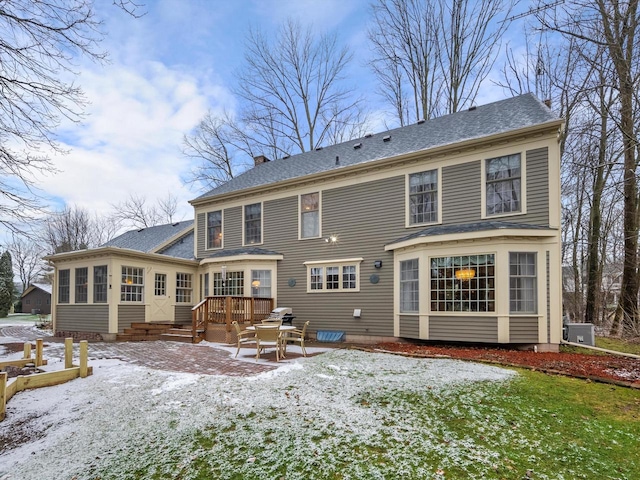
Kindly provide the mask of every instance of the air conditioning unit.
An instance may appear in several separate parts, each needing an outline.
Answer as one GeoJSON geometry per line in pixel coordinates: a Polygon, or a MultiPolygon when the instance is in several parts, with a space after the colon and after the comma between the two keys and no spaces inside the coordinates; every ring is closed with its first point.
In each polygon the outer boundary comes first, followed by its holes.
{"type": "Polygon", "coordinates": [[[567,335],[567,339],[569,342],[583,344],[591,346],[595,346],[595,340],[594,325],[591,323],[566,323],[567,335]]]}

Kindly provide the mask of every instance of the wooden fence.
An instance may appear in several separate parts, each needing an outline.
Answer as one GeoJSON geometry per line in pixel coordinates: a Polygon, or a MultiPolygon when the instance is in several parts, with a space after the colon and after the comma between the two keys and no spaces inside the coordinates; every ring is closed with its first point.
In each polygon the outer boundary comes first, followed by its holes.
{"type": "MultiPolygon", "coordinates": [[[[4,420],[6,413],[6,403],[18,392],[28,389],[46,387],[64,383],[78,377],[84,378],[92,374],[92,368],[88,366],[88,342],[84,340],[79,342],[79,366],[73,365],[73,338],[65,338],[65,366],[64,370],[23,375],[8,380],[7,372],[0,372],[0,421],[4,420]]],[[[24,343],[24,359],[0,362],[0,369],[9,366],[23,367],[31,363],[38,367],[48,364],[47,360],[43,359],[43,340],[39,338],[36,342],[36,350],[35,357],[31,359],[31,343],[24,343]]]]}

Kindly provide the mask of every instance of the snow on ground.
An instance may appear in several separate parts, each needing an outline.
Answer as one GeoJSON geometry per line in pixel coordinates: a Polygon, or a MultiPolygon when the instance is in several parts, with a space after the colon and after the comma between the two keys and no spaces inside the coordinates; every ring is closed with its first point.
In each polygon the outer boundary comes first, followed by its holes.
{"type": "MultiPolygon", "coordinates": [[[[233,429],[232,437],[220,436],[219,445],[208,446],[207,458],[231,450],[247,455],[242,460],[251,469],[262,460],[264,442],[273,436],[295,442],[310,435],[322,439],[330,429],[333,444],[374,437],[381,432],[381,419],[358,400],[381,391],[423,392],[427,390],[436,391],[471,382],[502,381],[516,375],[512,371],[484,365],[448,360],[415,359],[385,354],[373,354],[347,350],[335,350],[318,356],[293,361],[275,370],[251,377],[230,377],[168,372],[133,366],[120,360],[93,360],[93,376],[57,386],[17,393],[7,405],[7,419],[0,423],[0,439],[18,440],[0,448],[0,480],[84,478],[137,478],[130,475],[137,468],[166,475],[184,468],[197,454],[194,449],[199,432],[211,427],[222,433],[233,429]]],[[[324,440],[314,440],[313,448],[322,453],[324,440]]],[[[258,477],[248,473],[245,478],[272,478],[267,471],[258,477]]],[[[308,447],[301,444],[300,451],[308,447]]]]}

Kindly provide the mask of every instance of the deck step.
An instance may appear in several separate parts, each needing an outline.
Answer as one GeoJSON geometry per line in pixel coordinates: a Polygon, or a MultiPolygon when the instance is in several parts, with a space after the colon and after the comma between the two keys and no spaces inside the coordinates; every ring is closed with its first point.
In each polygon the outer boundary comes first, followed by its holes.
{"type": "Polygon", "coordinates": [[[190,333],[186,335],[184,334],[166,333],[164,333],[159,336],[161,340],[181,342],[188,343],[193,343],[193,339],[190,333]]]}

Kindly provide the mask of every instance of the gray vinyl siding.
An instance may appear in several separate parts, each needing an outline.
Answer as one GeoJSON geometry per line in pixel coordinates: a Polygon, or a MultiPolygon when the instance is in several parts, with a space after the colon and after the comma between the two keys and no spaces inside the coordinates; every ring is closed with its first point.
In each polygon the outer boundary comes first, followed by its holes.
{"type": "Polygon", "coordinates": [[[141,323],[145,322],[145,305],[118,305],[118,333],[123,333],[125,328],[130,328],[131,323],[141,323]]]}
{"type": "Polygon", "coordinates": [[[509,320],[509,339],[510,343],[538,343],[538,317],[511,317],[509,320]]]}
{"type": "MultiPolygon", "coordinates": [[[[481,200],[483,181],[481,170],[481,160],[450,166],[442,168],[442,215],[443,225],[471,223],[482,221],[481,200]]],[[[526,151],[526,187],[527,214],[514,216],[514,221],[518,223],[547,226],[549,222],[549,185],[548,148],[526,151]]],[[[506,216],[499,219],[510,218],[506,216]]],[[[493,220],[488,217],[487,221],[493,220]]]]}
{"type": "MultiPolygon", "coordinates": [[[[242,235],[243,228],[242,223],[242,207],[234,207],[223,210],[223,244],[225,249],[237,248],[241,247],[243,242],[242,235]]],[[[264,221],[264,208],[263,210],[263,223],[264,221]]],[[[254,202],[246,202],[249,203],[256,203],[254,202]]]]}
{"type": "MultiPolygon", "coordinates": [[[[534,150],[526,151],[527,214],[523,216],[522,223],[549,226],[549,179],[548,150],[546,147],[534,150]]],[[[522,222],[519,218],[517,222],[522,222]]]]}
{"type": "Polygon", "coordinates": [[[420,323],[418,315],[400,315],[399,319],[399,323],[400,331],[399,330],[400,337],[409,338],[420,338],[419,331],[419,325],[420,323]]]}
{"type": "Polygon", "coordinates": [[[481,194],[482,185],[481,162],[476,161],[442,168],[442,220],[444,225],[477,222],[481,220],[481,194]]]}
{"type": "Polygon", "coordinates": [[[206,244],[206,229],[206,213],[199,213],[196,220],[197,222],[197,238],[195,239],[197,247],[197,258],[202,258],[206,256],[206,250],[205,252],[206,244]]]}
{"type": "Polygon", "coordinates": [[[84,332],[109,333],[109,306],[105,304],[99,305],[67,305],[59,304],[56,309],[56,330],[61,331],[84,332]]]}
{"type": "Polygon", "coordinates": [[[490,343],[498,343],[498,323],[496,317],[474,317],[440,316],[429,316],[429,340],[452,341],[460,341],[490,343]]]}
{"type": "Polygon", "coordinates": [[[404,234],[406,230],[404,226],[405,176],[397,176],[391,178],[322,191],[322,236],[337,235],[339,240],[336,245],[327,244],[322,238],[298,240],[298,196],[264,202],[264,248],[282,253],[285,259],[278,263],[278,306],[291,307],[296,318],[295,323],[300,325],[306,321],[310,321],[309,331],[326,330],[341,330],[353,335],[393,336],[393,252],[384,252],[384,245],[404,234]],[[360,292],[347,292],[307,293],[307,268],[303,262],[356,258],[364,258],[360,265],[360,292]],[[362,309],[361,319],[353,319],[353,311],[356,307],[362,309]],[[374,285],[369,279],[373,274],[379,275],[379,282],[374,285]],[[382,268],[376,270],[373,265],[375,259],[383,262],[382,268]],[[296,279],[295,287],[288,287],[288,279],[296,279]]]}
{"type": "Polygon", "coordinates": [[[177,305],[175,308],[175,323],[182,324],[190,324],[192,320],[192,306],[177,305]]]}

